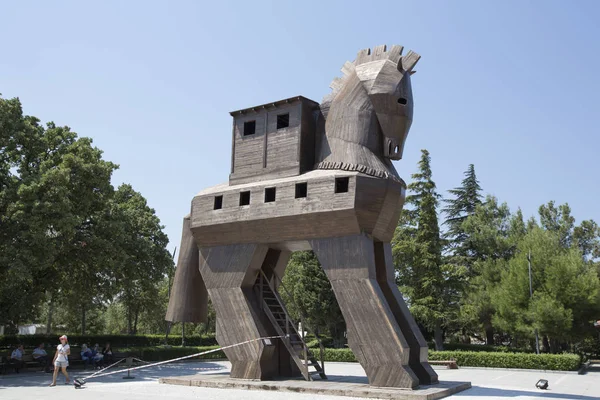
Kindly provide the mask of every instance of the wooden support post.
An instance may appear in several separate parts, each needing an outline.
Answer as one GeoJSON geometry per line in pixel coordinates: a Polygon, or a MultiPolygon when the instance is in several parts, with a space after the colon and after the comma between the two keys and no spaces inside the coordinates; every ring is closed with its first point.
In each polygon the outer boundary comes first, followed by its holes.
{"type": "Polygon", "coordinates": [[[416,388],[419,384],[419,380],[409,365],[410,348],[389,306],[377,280],[373,240],[362,234],[353,236],[315,240],[310,243],[330,281],[347,325],[348,344],[365,371],[372,386],[416,388]]]}
{"type": "MultiPolygon", "coordinates": [[[[200,270],[217,315],[216,336],[219,345],[226,346],[270,335],[263,321],[258,295],[252,290],[269,247],[252,244],[200,248],[200,270]]],[[[243,345],[224,350],[227,357],[232,364],[231,377],[245,379],[267,379],[278,375],[278,363],[274,346],[267,346],[260,340],[243,345]]]]}

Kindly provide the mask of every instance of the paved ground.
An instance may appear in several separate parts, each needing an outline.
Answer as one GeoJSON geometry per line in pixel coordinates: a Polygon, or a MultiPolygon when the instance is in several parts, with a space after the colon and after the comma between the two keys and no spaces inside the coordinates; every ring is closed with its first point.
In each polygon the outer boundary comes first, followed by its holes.
{"type": "MultiPolygon", "coordinates": [[[[322,396],[307,394],[219,389],[166,385],[157,383],[158,378],[179,375],[225,373],[229,368],[229,362],[194,362],[188,363],[167,365],[134,372],[135,380],[123,380],[121,374],[92,380],[85,385],[85,389],[76,390],[71,386],[64,385],[64,377],[56,387],[47,387],[51,379],[51,375],[40,372],[0,375],[0,399],[5,400],[43,399],[78,400],[102,400],[109,399],[146,400],[190,399],[217,400],[271,400],[280,399],[301,400],[305,399],[326,400],[334,400],[353,399],[348,397],[322,396]]],[[[447,398],[455,400],[489,400],[515,398],[522,400],[534,399],[571,400],[600,400],[600,369],[581,375],[570,373],[563,373],[464,368],[458,370],[436,369],[442,381],[472,381],[473,388],[447,398]],[[535,389],[534,384],[541,378],[548,379],[551,390],[543,391],[535,389]]],[[[364,379],[364,373],[360,365],[352,363],[326,363],[327,374],[354,376],[358,380],[364,379]]],[[[81,373],[77,370],[75,376],[81,373]]]]}

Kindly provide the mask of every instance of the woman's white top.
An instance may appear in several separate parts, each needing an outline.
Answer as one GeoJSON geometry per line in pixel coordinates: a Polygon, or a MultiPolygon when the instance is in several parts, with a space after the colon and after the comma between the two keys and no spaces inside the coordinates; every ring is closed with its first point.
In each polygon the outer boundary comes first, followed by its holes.
{"type": "Polygon", "coordinates": [[[59,344],[57,347],[58,352],[58,356],[56,360],[57,361],[64,362],[68,361],[67,355],[67,351],[71,348],[70,347],[68,344],[62,345],[64,344],[59,344]]]}

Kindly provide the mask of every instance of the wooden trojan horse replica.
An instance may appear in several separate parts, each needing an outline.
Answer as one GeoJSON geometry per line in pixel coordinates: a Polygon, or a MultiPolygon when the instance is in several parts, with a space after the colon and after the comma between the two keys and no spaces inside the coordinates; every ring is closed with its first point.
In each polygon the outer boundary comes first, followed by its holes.
{"type": "Polygon", "coordinates": [[[308,349],[286,311],[277,291],[292,251],[313,249],[330,281],[347,325],[348,344],[365,371],[372,386],[414,388],[421,384],[437,384],[437,376],[427,361],[427,344],[409,311],[395,283],[390,243],[404,202],[406,186],[390,161],[400,159],[413,116],[413,101],[410,76],[420,56],[412,51],[402,57],[402,45],[361,50],[353,62],[346,62],[342,69],[344,77],[333,80],[332,91],[320,104],[300,96],[233,112],[232,156],[229,182],[204,190],[193,198],[190,215],[185,217],[179,259],[166,319],[170,321],[199,322],[206,320],[208,296],[215,308],[217,341],[222,346],[251,341],[246,344],[225,349],[225,353],[232,364],[231,377],[265,380],[280,376],[302,375],[309,381],[312,375],[326,377],[321,365],[311,353],[302,355],[308,349]],[[282,340],[254,340],[269,336],[283,336],[282,340]]]}

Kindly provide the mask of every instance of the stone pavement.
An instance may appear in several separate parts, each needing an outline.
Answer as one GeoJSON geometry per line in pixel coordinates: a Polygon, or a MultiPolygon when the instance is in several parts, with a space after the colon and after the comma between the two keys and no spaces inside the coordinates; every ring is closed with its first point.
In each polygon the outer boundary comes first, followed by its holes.
{"type": "MultiPolygon", "coordinates": [[[[135,380],[123,380],[120,374],[88,381],[84,389],[76,390],[71,386],[63,385],[64,378],[53,388],[47,387],[52,376],[40,372],[0,375],[0,400],[50,399],[65,400],[75,399],[80,400],[165,400],[171,399],[234,400],[274,400],[278,399],[301,400],[351,400],[356,398],[272,391],[209,388],[159,384],[157,379],[173,376],[180,376],[198,374],[221,374],[229,372],[230,363],[225,362],[195,362],[171,364],[133,372],[135,380]]],[[[506,400],[511,397],[521,400],[539,400],[543,399],[562,400],[600,400],[600,370],[591,371],[585,375],[578,375],[574,373],[471,368],[463,368],[456,370],[436,368],[441,381],[471,381],[472,388],[447,398],[454,400],[506,400]],[[549,380],[550,390],[544,391],[536,389],[534,385],[540,377],[549,380]]],[[[358,363],[326,363],[326,370],[329,375],[335,376],[364,377],[364,372],[358,363]]],[[[79,370],[73,375],[84,375],[79,370]]]]}

